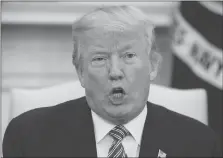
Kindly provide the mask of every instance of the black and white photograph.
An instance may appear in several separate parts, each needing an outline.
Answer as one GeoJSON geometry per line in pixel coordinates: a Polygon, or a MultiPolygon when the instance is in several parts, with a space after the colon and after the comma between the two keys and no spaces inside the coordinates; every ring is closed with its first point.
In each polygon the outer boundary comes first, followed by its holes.
{"type": "Polygon", "coordinates": [[[172,157],[222,157],[223,139],[223,104],[222,100],[223,82],[223,52],[222,48],[223,8],[223,1],[117,1],[113,0],[101,1],[89,1],[15,0],[3,0],[0,7],[1,19],[0,35],[1,47],[1,136],[0,157],[106,157],[110,158],[147,157],[167,158],[172,157]]]}

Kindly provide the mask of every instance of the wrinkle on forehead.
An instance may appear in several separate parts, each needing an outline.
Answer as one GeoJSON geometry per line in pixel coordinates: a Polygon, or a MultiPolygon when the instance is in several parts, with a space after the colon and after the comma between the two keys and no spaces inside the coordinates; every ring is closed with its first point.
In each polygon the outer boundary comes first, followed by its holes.
{"type": "Polygon", "coordinates": [[[123,31],[117,30],[117,28],[114,29],[112,26],[107,26],[111,28],[110,31],[106,26],[103,28],[98,28],[92,29],[84,33],[84,34],[80,39],[82,44],[86,46],[83,47],[90,46],[96,46],[100,48],[107,47],[117,47],[120,45],[125,45],[129,43],[133,43],[137,41],[140,41],[145,40],[144,35],[142,31],[138,29],[136,30],[125,30],[123,31]]]}
{"type": "Polygon", "coordinates": [[[90,35],[97,36],[109,36],[113,35],[118,36],[129,36],[134,35],[134,36],[138,35],[138,36],[145,33],[144,28],[144,27],[137,25],[127,25],[123,23],[116,21],[112,21],[114,22],[106,23],[104,24],[94,28],[90,29],[86,31],[85,31],[84,35],[92,36],[90,35]]]}

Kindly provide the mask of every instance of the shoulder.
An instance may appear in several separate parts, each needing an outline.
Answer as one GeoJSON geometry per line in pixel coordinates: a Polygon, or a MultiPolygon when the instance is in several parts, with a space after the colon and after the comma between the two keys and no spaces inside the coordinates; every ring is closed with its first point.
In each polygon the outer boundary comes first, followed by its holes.
{"type": "Polygon", "coordinates": [[[154,104],[151,103],[152,110],[153,114],[153,118],[156,122],[160,122],[160,126],[167,127],[171,130],[171,128],[173,129],[177,129],[177,130],[182,132],[187,133],[192,136],[194,135],[202,137],[212,136],[214,134],[213,130],[206,125],[199,121],[190,117],[173,111],[162,106],[161,106],[154,104]]]}
{"type": "Polygon", "coordinates": [[[11,128],[19,128],[19,130],[26,130],[27,128],[32,129],[42,128],[44,126],[53,126],[54,122],[57,122],[57,125],[61,124],[65,121],[71,119],[75,122],[75,117],[77,117],[81,110],[82,111],[87,109],[87,108],[85,97],[80,98],[75,100],[71,100],[54,106],[37,108],[23,113],[20,115],[12,119],[9,124],[6,130],[8,130],[11,128]]]}
{"type": "Polygon", "coordinates": [[[156,130],[159,131],[160,136],[167,142],[171,142],[171,146],[175,144],[175,148],[185,148],[185,146],[188,151],[193,151],[193,153],[198,153],[198,152],[202,153],[209,152],[209,153],[213,152],[213,154],[219,154],[220,149],[219,148],[220,143],[219,142],[219,138],[216,134],[211,128],[197,120],[170,110],[164,107],[154,104],[151,103],[151,111],[153,122],[155,123],[154,127],[156,127],[156,130]]]}
{"type": "MultiPolygon", "coordinates": [[[[60,142],[64,141],[64,143],[69,140],[69,132],[72,131],[75,133],[79,127],[80,121],[88,115],[89,108],[87,106],[85,97],[83,97],[78,99],[69,101],[53,106],[34,109],[26,112],[12,119],[9,124],[5,132],[3,142],[3,150],[4,156],[12,157],[17,156],[25,156],[22,154],[35,155],[45,155],[45,150],[50,143],[54,142],[60,142]]],[[[52,149],[56,147],[61,144],[54,143],[49,149],[52,149]]]]}

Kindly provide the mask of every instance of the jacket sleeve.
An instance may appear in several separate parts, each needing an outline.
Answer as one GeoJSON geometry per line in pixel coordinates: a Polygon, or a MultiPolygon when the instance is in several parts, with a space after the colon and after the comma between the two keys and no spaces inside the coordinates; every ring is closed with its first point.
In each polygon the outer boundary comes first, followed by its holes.
{"type": "Polygon", "coordinates": [[[220,139],[217,135],[215,135],[214,144],[212,157],[222,157],[223,156],[222,151],[222,145],[220,139]]]}
{"type": "Polygon", "coordinates": [[[22,143],[23,139],[22,139],[20,130],[18,120],[17,122],[14,118],[8,125],[4,135],[3,144],[3,157],[20,157],[25,156],[22,153],[22,143]]]}

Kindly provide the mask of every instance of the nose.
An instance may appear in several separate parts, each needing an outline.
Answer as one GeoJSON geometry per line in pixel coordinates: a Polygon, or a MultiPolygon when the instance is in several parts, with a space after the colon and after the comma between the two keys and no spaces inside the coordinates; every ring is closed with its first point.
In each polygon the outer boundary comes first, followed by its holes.
{"type": "Polygon", "coordinates": [[[115,56],[112,56],[111,59],[109,67],[109,78],[111,81],[116,80],[121,80],[124,76],[122,70],[122,69],[119,57],[115,56]]]}

